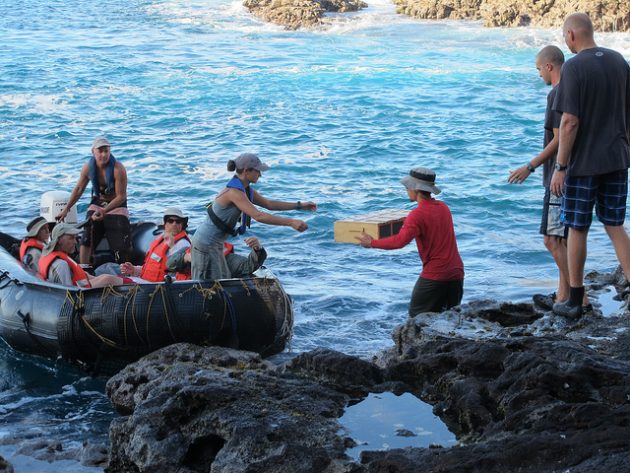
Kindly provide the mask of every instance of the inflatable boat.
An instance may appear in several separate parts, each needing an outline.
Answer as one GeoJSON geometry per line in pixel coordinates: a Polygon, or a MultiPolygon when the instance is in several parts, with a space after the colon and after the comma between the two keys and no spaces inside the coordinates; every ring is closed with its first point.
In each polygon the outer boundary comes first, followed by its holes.
{"type": "MultiPolygon", "coordinates": [[[[293,319],[291,301],[276,277],[264,267],[248,278],[211,281],[175,281],[85,289],[64,286],[47,282],[25,268],[16,257],[20,240],[0,232],[0,336],[15,350],[53,358],[61,358],[80,365],[93,372],[112,372],[159,348],[178,342],[225,346],[252,351],[268,356],[283,351],[292,334],[293,319]]],[[[154,224],[145,222],[132,225],[135,264],[141,264],[144,252],[162,229],[154,224]]],[[[106,261],[106,251],[98,250],[97,260],[106,261]]]]}

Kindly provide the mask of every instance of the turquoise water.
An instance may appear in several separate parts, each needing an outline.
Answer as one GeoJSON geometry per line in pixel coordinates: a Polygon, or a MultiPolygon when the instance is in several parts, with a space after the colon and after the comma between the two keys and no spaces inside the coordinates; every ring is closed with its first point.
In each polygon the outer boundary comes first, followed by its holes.
{"type": "MultiPolygon", "coordinates": [[[[532,64],[536,53],[543,45],[563,43],[559,30],[517,29],[486,29],[474,22],[420,22],[396,15],[387,0],[372,2],[367,10],[346,16],[330,16],[326,27],[310,32],[291,32],[255,21],[237,1],[46,0],[0,1],[0,211],[4,231],[20,236],[26,223],[38,212],[40,193],[54,189],[71,191],[94,137],[105,132],[113,143],[113,153],[127,166],[129,180],[129,204],[134,220],[156,219],[164,207],[177,204],[190,214],[193,228],[203,220],[203,204],[230,178],[224,164],[240,152],[255,151],[272,166],[256,188],[272,199],[317,201],[317,214],[303,214],[311,228],[301,235],[286,227],[252,226],[269,251],[268,264],[295,299],[296,324],[292,350],[298,352],[321,346],[365,356],[391,344],[390,330],[406,318],[406,305],[420,266],[414,245],[388,253],[333,243],[333,223],[345,217],[387,208],[412,208],[398,179],[413,166],[424,165],[436,170],[443,200],[452,208],[460,250],[466,267],[465,301],[481,298],[525,300],[534,292],[549,292],[554,288],[555,268],[537,233],[542,196],[538,172],[523,186],[507,185],[508,171],[528,161],[541,147],[546,88],[532,64]]],[[[112,414],[95,395],[68,397],[66,371],[44,363],[47,390],[32,406],[47,402],[64,404],[79,419],[89,419],[89,433],[99,438],[106,430],[90,416],[108,419],[112,414]]],[[[616,267],[614,254],[598,224],[590,238],[587,269],[607,270],[616,267]]],[[[35,419],[9,415],[10,409],[0,412],[9,433],[32,426],[55,432],[54,414],[35,419]]],[[[4,373],[39,370],[42,363],[2,350],[4,373]]],[[[615,48],[630,58],[630,39],[628,34],[607,34],[596,37],[601,45],[615,48]]],[[[2,405],[32,394],[18,375],[9,390],[6,382],[0,396],[2,405]]],[[[86,209],[87,195],[80,201],[79,212],[86,209]]]]}

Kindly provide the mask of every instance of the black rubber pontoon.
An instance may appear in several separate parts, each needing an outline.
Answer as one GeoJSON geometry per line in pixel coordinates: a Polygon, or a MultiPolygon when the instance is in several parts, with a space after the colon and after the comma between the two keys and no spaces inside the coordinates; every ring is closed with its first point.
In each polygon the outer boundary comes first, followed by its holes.
{"type": "MultiPolygon", "coordinates": [[[[19,240],[0,232],[0,335],[13,349],[53,358],[60,357],[96,370],[101,366],[120,367],[164,346],[178,342],[225,346],[257,352],[265,357],[283,351],[291,335],[293,319],[290,299],[276,278],[269,271],[263,276],[213,281],[180,281],[85,289],[62,286],[44,281],[24,268],[14,256],[19,240]]],[[[150,243],[157,227],[152,224],[135,225],[134,243],[141,237],[150,243]]]]}

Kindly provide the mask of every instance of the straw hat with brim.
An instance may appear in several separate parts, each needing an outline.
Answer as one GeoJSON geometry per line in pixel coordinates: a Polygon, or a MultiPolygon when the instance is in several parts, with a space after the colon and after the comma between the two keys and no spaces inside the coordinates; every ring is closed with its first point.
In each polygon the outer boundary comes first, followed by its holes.
{"type": "Polygon", "coordinates": [[[435,180],[436,176],[435,172],[427,168],[419,167],[411,170],[408,175],[401,179],[401,183],[408,189],[429,192],[434,194],[438,194],[442,191],[435,185],[435,180]]]}
{"type": "Polygon", "coordinates": [[[51,239],[49,243],[45,246],[42,252],[43,255],[46,255],[54,251],[60,237],[66,234],[77,235],[83,231],[77,226],[66,223],[58,223],[54,228],[51,235],[51,239]]]}
{"type": "Polygon", "coordinates": [[[26,228],[28,233],[27,233],[26,237],[33,237],[31,238],[37,237],[39,232],[48,222],[44,217],[40,216],[30,221],[26,228]]]}
{"type": "Polygon", "coordinates": [[[185,216],[182,210],[176,207],[170,207],[164,210],[163,217],[165,221],[169,216],[177,217],[181,219],[182,219],[184,227],[186,227],[188,222],[188,216],[185,216]]]}

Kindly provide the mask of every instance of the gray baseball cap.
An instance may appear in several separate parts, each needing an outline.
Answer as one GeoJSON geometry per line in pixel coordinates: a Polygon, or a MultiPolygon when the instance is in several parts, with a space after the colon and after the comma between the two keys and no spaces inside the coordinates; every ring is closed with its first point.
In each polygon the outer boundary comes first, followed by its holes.
{"type": "Polygon", "coordinates": [[[429,192],[434,194],[438,194],[442,191],[435,185],[436,173],[430,169],[422,167],[418,167],[411,170],[408,175],[401,179],[401,183],[408,189],[413,190],[417,190],[429,192]]]}
{"type": "Polygon", "coordinates": [[[99,136],[94,140],[92,145],[92,149],[98,149],[98,148],[106,146],[111,147],[110,143],[107,139],[107,138],[103,136],[99,136]]]}
{"type": "Polygon", "coordinates": [[[78,226],[66,223],[58,223],[54,228],[51,234],[51,239],[49,243],[45,246],[42,252],[43,255],[46,255],[54,251],[60,237],[66,234],[77,235],[81,233],[82,231],[78,226]]]}
{"type": "Polygon", "coordinates": [[[234,161],[237,169],[255,169],[259,171],[267,171],[270,167],[266,164],[261,162],[260,158],[256,154],[250,153],[243,153],[237,157],[234,161]]]}

